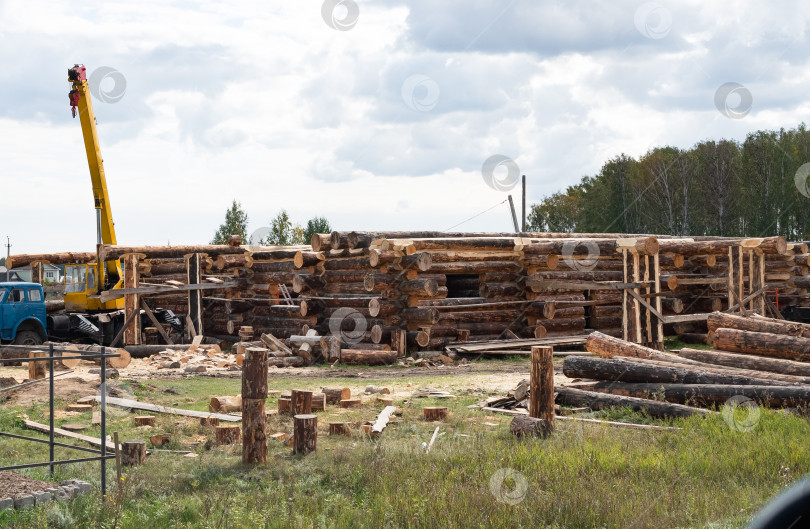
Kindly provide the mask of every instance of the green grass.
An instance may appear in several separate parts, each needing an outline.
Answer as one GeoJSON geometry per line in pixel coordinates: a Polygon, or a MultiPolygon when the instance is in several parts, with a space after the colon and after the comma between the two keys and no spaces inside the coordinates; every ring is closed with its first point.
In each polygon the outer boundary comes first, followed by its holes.
{"type": "MultiPolygon", "coordinates": [[[[95,484],[95,494],[68,504],[51,505],[29,511],[0,513],[0,527],[42,528],[276,527],[280,528],[349,527],[545,527],[552,528],[741,527],[769,498],[810,470],[810,425],[805,419],[765,410],[753,432],[734,431],[718,416],[661,422],[623,409],[586,415],[599,418],[681,427],[678,432],[651,432],[559,421],[555,433],[547,440],[518,440],[508,432],[510,418],[466,408],[485,392],[463,390],[475,386],[474,377],[462,375],[439,377],[315,379],[270,379],[270,389],[315,388],[322,386],[404,385],[455,388],[457,400],[398,398],[403,414],[375,441],[354,430],[352,437],[330,437],[321,431],[317,452],[305,457],[292,456],[290,448],[270,439],[268,463],[251,468],[241,465],[240,447],[215,447],[194,459],[160,451],[150,456],[144,466],[125,469],[124,496],[104,505],[98,500],[98,463],[60,467],[56,479],[81,478],[95,484]],[[423,405],[449,405],[451,412],[430,455],[421,450],[437,425],[420,420],[423,405]],[[503,484],[501,499],[515,498],[514,504],[497,499],[490,484],[501,468],[517,471],[503,484]],[[525,497],[518,487],[525,480],[525,497]]],[[[205,378],[129,383],[137,399],[191,409],[205,409],[208,396],[239,393],[240,380],[205,378]]],[[[211,429],[204,430],[193,420],[159,414],[157,427],[140,430],[132,426],[131,413],[111,413],[109,431],[118,430],[123,439],[145,438],[155,432],[175,433],[170,449],[183,449],[180,439],[200,435],[212,437],[211,429]]],[[[41,460],[47,456],[47,447],[4,438],[0,440],[0,465],[41,460]]],[[[1,431],[33,435],[17,426],[16,416],[22,413],[46,423],[47,407],[17,408],[4,406],[0,411],[1,431]]],[[[318,415],[321,428],[336,417],[349,421],[373,419],[381,407],[370,403],[359,410],[329,410],[318,415]]],[[[292,431],[292,419],[273,417],[268,420],[268,433],[292,431]]],[[[28,475],[47,480],[47,470],[31,470],[28,475]]],[[[57,449],[57,457],[75,457],[77,453],[57,449]]],[[[89,422],[89,415],[69,418],[70,422],[89,422]]],[[[116,483],[112,467],[107,482],[116,483]]],[[[83,433],[98,436],[98,428],[83,433]]]]}

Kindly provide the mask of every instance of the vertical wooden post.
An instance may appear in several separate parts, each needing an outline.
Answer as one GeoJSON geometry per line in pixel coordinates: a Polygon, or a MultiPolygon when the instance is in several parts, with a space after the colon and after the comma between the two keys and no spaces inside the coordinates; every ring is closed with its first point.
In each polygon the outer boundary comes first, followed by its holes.
{"type": "Polygon", "coordinates": [[[291,391],[291,415],[295,416],[298,415],[306,415],[311,413],[312,407],[312,399],[313,391],[299,390],[295,389],[291,391]]]}
{"type": "Polygon", "coordinates": [[[407,335],[407,331],[403,329],[396,329],[391,331],[391,349],[397,351],[397,357],[405,357],[407,354],[407,343],[406,339],[407,335]]]}
{"type": "MultiPolygon", "coordinates": [[[[188,320],[193,328],[187,331],[192,336],[203,336],[203,319],[202,296],[202,291],[196,290],[190,290],[188,293],[188,320]]],[[[187,271],[187,285],[196,285],[202,283],[202,262],[204,254],[196,253],[185,255],[187,271]]]]}
{"type": "MultiPolygon", "coordinates": [[[[654,270],[653,268],[654,275],[653,279],[654,285],[654,290],[656,294],[655,301],[656,310],[661,314],[663,314],[662,299],[660,295],[661,291],[660,276],[660,263],[659,254],[657,251],[654,256],[654,270]]],[[[661,345],[658,348],[663,351],[664,349],[664,340],[663,321],[659,318],[657,318],[657,326],[656,343],[661,345]]]]}
{"type": "Polygon", "coordinates": [[[317,416],[309,414],[294,415],[294,453],[305,455],[316,450],[317,442],[317,416]]]}
{"type": "Polygon", "coordinates": [[[44,263],[41,261],[35,261],[31,263],[31,280],[33,283],[37,283],[44,286],[44,263]]]}
{"type": "Polygon", "coordinates": [[[242,456],[243,463],[248,464],[262,463],[266,461],[267,451],[265,401],[268,395],[268,354],[266,349],[260,348],[246,348],[242,368],[242,441],[243,445],[242,456]]]}
{"type": "MultiPolygon", "coordinates": [[[[631,310],[629,306],[628,299],[630,297],[626,289],[622,289],[622,338],[626,341],[631,341],[629,327],[630,314],[631,310]]],[[[623,282],[628,284],[629,280],[628,257],[628,252],[625,248],[621,250],[623,263],[623,282]]]]}
{"type": "MultiPolygon", "coordinates": [[[[137,345],[141,343],[140,297],[138,294],[125,294],[124,299],[125,320],[130,321],[124,330],[123,341],[124,345],[137,345]]],[[[124,265],[124,288],[135,288],[139,287],[139,270],[138,263],[143,254],[125,254],[122,258],[124,265]]]]}
{"type": "Polygon", "coordinates": [[[733,306],[737,303],[736,290],[736,283],[735,279],[736,273],[736,266],[734,248],[733,246],[729,246],[728,251],[729,260],[728,277],[728,304],[729,308],[733,306]]]}
{"type": "Polygon", "coordinates": [[[550,431],[554,428],[555,413],[554,408],[554,387],[553,348],[549,346],[532,346],[531,353],[530,388],[529,416],[547,421],[550,431]]]}
{"type": "MultiPolygon", "coordinates": [[[[765,285],[765,267],[764,254],[760,249],[755,249],[750,252],[749,277],[750,292],[752,293],[762,289],[765,285]]],[[[765,317],[765,305],[766,295],[764,292],[760,295],[755,297],[751,302],[750,309],[765,317]]]]}
{"type": "MultiPolygon", "coordinates": [[[[47,361],[28,361],[29,376],[29,380],[36,380],[45,378],[46,374],[46,369],[47,361]]],[[[30,351],[28,354],[29,358],[45,357],[46,353],[43,351],[30,351]]]]}
{"type": "MultiPolygon", "coordinates": [[[[744,269],[743,253],[743,249],[741,245],[737,247],[737,262],[738,266],[737,279],[737,286],[738,298],[741,303],[744,298],[744,277],[743,273],[744,269]]],[[[745,307],[741,305],[739,310],[744,313],[745,307]]]]}

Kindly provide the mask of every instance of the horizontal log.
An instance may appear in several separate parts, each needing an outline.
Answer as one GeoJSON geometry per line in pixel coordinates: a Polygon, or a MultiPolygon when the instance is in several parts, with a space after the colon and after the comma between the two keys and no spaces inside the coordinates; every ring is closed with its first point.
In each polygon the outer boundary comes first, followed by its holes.
{"type": "Polygon", "coordinates": [[[365,350],[355,349],[341,349],[340,362],[345,364],[354,365],[391,365],[396,363],[397,359],[397,351],[391,351],[365,350]]]}
{"type": "Polygon", "coordinates": [[[702,350],[683,348],[679,352],[679,356],[704,363],[734,367],[800,376],[810,376],[810,363],[779,359],[715,350],[702,350]]]}
{"type": "Polygon", "coordinates": [[[613,408],[627,408],[644,413],[656,418],[679,417],[688,417],[694,415],[705,415],[713,413],[707,410],[679,404],[666,403],[654,400],[608,394],[577,389],[569,387],[557,386],[554,390],[557,395],[556,402],[561,405],[572,406],[586,406],[595,411],[613,408]]]}
{"type": "Polygon", "coordinates": [[[788,385],[787,383],[734,375],[708,372],[692,366],[676,366],[652,365],[634,362],[619,358],[608,359],[589,357],[569,357],[564,360],[563,373],[570,378],[585,378],[623,382],[659,382],[663,383],[757,385],[767,384],[778,385],[788,385]]]}
{"type": "Polygon", "coordinates": [[[777,334],[798,337],[810,338],[810,324],[799,323],[756,316],[742,316],[717,312],[712,312],[707,319],[707,325],[710,332],[713,332],[720,328],[727,328],[748,331],[777,334]]]}
{"type": "Polygon", "coordinates": [[[631,383],[617,382],[600,382],[592,385],[591,390],[619,395],[632,396],[642,398],[652,398],[662,399],[668,402],[683,403],[687,402],[702,406],[716,406],[720,407],[727,403],[729,399],[739,396],[749,398],[764,406],[773,407],[804,407],[810,405],[810,387],[806,386],[739,385],[711,384],[631,383]]]}
{"type": "Polygon", "coordinates": [[[759,355],[794,360],[810,360],[810,338],[781,335],[724,328],[719,328],[714,331],[714,348],[727,351],[759,355]]]}

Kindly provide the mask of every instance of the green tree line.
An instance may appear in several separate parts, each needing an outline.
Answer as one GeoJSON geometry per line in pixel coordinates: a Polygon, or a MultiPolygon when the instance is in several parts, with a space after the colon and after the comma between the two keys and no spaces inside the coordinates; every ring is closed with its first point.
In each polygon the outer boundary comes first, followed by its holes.
{"type": "Polygon", "coordinates": [[[331,229],[328,220],[323,217],[314,217],[308,220],[305,227],[292,221],[288,213],[283,208],[268,224],[265,236],[255,241],[250,240],[251,235],[248,231],[248,216],[238,201],[234,199],[231,206],[226,212],[224,222],[220,225],[211,241],[211,244],[226,244],[230,235],[240,235],[245,244],[282,245],[294,245],[309,244],[313,233],[330,233],[331,229]]]}
{"type": "Polygon", "coordinates": [[[749,236],[781,235],[790,240],[806,240],[810,234],[810,200],[806,180],[798,169],[810,160],[810,131],[802,124],[795,129],[751,132],[742,143],[729,140],[703,141],[688,149],[669,147],[654,148],[637,159],[623,153],[607,161],[596,175],[583,177],[579,183],[546,197],[538,204],[532,205],[527,222],[532,231],[646,233],[680,235],[749,236]]]}

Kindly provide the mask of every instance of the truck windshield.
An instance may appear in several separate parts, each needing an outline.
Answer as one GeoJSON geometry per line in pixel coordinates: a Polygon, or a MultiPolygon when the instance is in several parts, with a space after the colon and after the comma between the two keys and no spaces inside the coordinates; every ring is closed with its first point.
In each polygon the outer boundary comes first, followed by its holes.
{"type": "Polygon", "coordinates": [[[4,302],[7,291],[8,290],[0,290],[0,303],[2,303],[4,302]]]}

